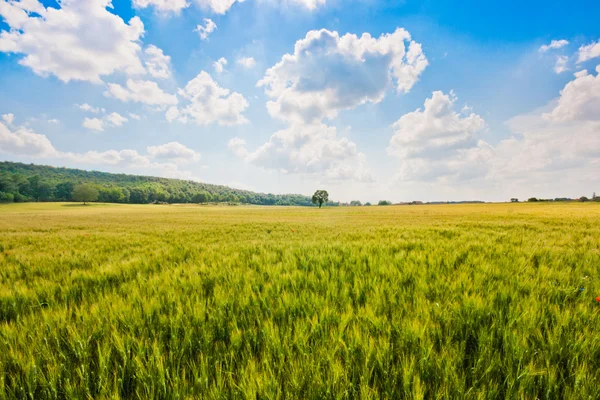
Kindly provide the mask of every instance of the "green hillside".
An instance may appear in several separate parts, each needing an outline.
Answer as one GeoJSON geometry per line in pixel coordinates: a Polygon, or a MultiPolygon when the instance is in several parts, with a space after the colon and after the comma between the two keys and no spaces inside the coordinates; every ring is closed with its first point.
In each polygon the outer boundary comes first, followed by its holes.
{"type": "Polygon", "coordinates": [[[111,173],[10,162],[0,162],[0,202],[55,201],[72,201],[72,191],[78,184],[88,183],[99,191],[98,202],[143,204],[156,202],[177,203],[199,203],[216,202],[241,203],[261,205],[289,205],[312,206],[310,197],[296,194],[279,195],[260,193],[186,180],[172,179],[154,177],[111,173]]]}

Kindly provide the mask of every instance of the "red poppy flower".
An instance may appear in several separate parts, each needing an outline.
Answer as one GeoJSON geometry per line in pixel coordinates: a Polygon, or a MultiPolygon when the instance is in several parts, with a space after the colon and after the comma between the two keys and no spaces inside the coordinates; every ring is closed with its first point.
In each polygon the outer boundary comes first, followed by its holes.
{"type": "Polygon", "coordinates": [[[596,301],[600,303],[600,296],[598,296],[597,298],[596,296],[596,301]]]}

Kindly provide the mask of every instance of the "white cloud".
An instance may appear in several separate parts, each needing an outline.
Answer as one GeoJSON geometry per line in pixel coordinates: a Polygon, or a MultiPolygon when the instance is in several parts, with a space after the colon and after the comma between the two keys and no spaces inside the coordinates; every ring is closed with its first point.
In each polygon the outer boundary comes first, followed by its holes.
{"type": "Polygon", "coordinates": [[[49,119],[47,122],[51,124],[59,124],[60,122],[60,120],[56,119],[49,119]]]}
{"type": "Polygon", "coordinates": [[[124,123],[128,121],[128,119],[115,112],[112,113],[105,117],[105,119],[109,124],[113,126],[118,127],[122,126],[124,123]]]}
{"type": "Polygon", "coordinates": [[[104,121],[100,119],[96,118],[91,118],[91,119],[86,117],[83,122],[82,125],[84,127],[91,130],[100,131],[98,132],[104,131],[104,121]]]}
{"type": "Polygon", "coordinates": [[[56,154],[56,150],[46,136],[38,134],[31,130],[24,127],[20,127],[13,131],[7,126],[4,123],[0,122],[0,153],[16,155],[35,156],[51,156],[56,154]]]}
{"type": "Polygon", "coordinates": [[[223,88],[218,85],[207,72],[201,71],[195,78],[188,82],[184,89],[179,89],[178,95],[190,102],[180,109],[172,106],[167,112],[166,117],[169,122],[177,120],[183,123],[194,122],[199,125],[206,125],[214,123],[221,125],[235,125],[248,123],[248,120],[241,114],[248,108],[248,103],[244,97],[240,94],[235,92],[231,93],[228,89],[223,88]]]}
{"type": "Polygon", "coordinates": [[[179,103],[175,95],[165,93],[158,85],[157,82],[127,79],[126,88],[118,84],[108,83],[108,90],[103,93],[107,97],[113,97],[125,102],[133,101],[149,105],[165,106],[179,103]]]}
{"type": "Polygon", "coordinates": [[[178,142],[172,142],[158,146],[148,146],[147,151],[148,155],[154,159],[158,160],[178,162],[182,163],[200,160],[200,153],[193,150],[178,142]]]}
{"type": "Polygon", "coordinates": [[[129,169],[149,171],[156,175],[175,178],[192,179],[192,174],[187,171],[183,171],[178,168],[178,163],[196,161],[200,158],[198,153],[185,150],[185,146],[171,143],[161,146],[155,146],[148,148],[148,155],[143,155],[132,149],[99,151],[90,151],[82,153],[64,152],[57,150],[46,136],[42,134],[38,134],[31,130],[23,127],[19,127],[12,130],[0,121],[0,154],[7,154],[24,157],[28,157],[36,161],[40,158],[48,158],[70,162],[105,166],[112,166],[129,169]],[[162,162],[154,161],[164,159],[172,162],[162,162]],[[157,149],[172,149],[166,152],[157,149]],[[177,154],[177,157],[169,157],[177,154]]]}
{"type": "Polygon", "coordinates": [[[185,0],[133,0],[133,6],[137,8],[145,8],[150,6],[154,7],[156,11],[163,14],[167,14],[171,13],[178,14],[185,8],[189,7],[189,3],[185,0]]]}
{"type": "Polygon", "coordinates": [[[93,107],[88,104],[89,103],[84,103],[82,104],[75,104],[75,107],[79,108],[81,110],[88,112],[94,113],[98,113],[102,110],[99,108],[93,107]]]}
{"type": "Polygon", "coordinates": [[[548,51],[550,50],[559,49],[569,44],[568,40],[561,39],[563,40],[552,40],[550,44],[546,45],[542,45],[539,49],[539,52],[543,53],[548,51]]]}
{"type": "Polygon", "coordinates": [[[378,103],[383,99],[388,88],[395,87],[398,92],[406,92],[410,90],[428,64],[420,45],[414,41],[406,30],[398,28],[394,33],[381,35],[377,40],[366,33],[359,37],[350,33],[340,37],[338,33],[324,30],[308,32],[305,38],[296,42],[294,53],[284,55],[279,63],[269,69],[256,86],[264,87],[267,95],[273,99],[267,103],[268,112],[274,117],[297,123],[314,123],[326,118],[334,118],[340,110],[353,108],[364,103],[378,103]]]}
{"type": "Polygon", "coordinates": [[[137,114],[131,113],[129,113],[130,118],[134,119],[135,120],[141,120],[141,116],[137,114]]]}
{"type": "Polygon", "coordinates": [[[218,61],[214,62],[213,65],[214,68],[217,73],[222,73],[224,70],[224,66],[228,64],[227,60],[223,57],[221,57],[218,61]]]}
{"type": "Polygon", "coordinates": [[[111,127],[121,127],[128,119],[115,112],[113,112],[106,116],[102,119],[98,118],[85,118],[82,124],[85,128],[101,132],[104,131],[106,126],[111,127]]]}
{"type": "Polygon", "coordinates": [[[326,0],[288,0],[290,1],[297,4],[301,5],[310,10],[315,10],[318,6],[326,4],[326,0]]]}
{"type": "Polygon", "coordinates": [[[252,57],[240,57],[242,58],[238,58],[236,62],[240,65],[246,68],[253,68],[256,64],[256,62],[254,58],[252,57]]]}
{"type": "Polygon", "coordinates": [[[1,31],[0,36],[0,52],[25,54],[19,62],[41,76],[53,75],[65,82],[72,80],[80,80],[101,83],[102,77],[118,71],[128,74],[144,74],[144,69],[139,58],[140,48],[139,42],[144,32],[143,22],[137,17],[133,17],[127,24],[118,16],[108,11],[106,7],[112,7],[109,0],[64,0],[59,3],[60,8],[49,7],[45,8],[37,0],[0,2],[0,15],[10,27],[10,31],[1,31]]]}
{"type": "Polygon", "coordinates": [[[210,34],[216,30],[217,26],[212,20],[208,18],[204,18],[203,20],[204,24],[204,26],[203,26],[199,24],[194,31],[198,33],[201,40],[207,40],[210,34]]]}
{"type": "Polygon", "coordinates": [[[170,67],[171,57],[163,54],[163,50],[153,45],[151,45],[146,48],[145,53],[147,57],[145,64],[148,72],[152,77],[162,79],[168,79],[171,75],[170,67]]]}
{"type": "Polygon", "coordinates": [[[582,121],[583,120],[592,121],[590,120],[600,121],[600,65],[596,67],[596,76],[590,74],[585,70],[577,72],[574,80],[566,84],[565,88],[561,91],[561,95],[555,108],[549,113],[544,114],[544,118],[556,122],[582,121]]]}
{"type": "Polygon", "coordinates": [[[595,58],[600,57],[600,39],[598,42],[592,43],[588,45],[581,46],[578,51],[578,64],[595,58]]]}
{"type": "Polygon", "coordinates": [[[279,131],[272,135],[268,142],[261,146],[253,152],[247,150],[245,140],[238,138],[234,138],[229,141],[228,146],[233,153],[245,159],[245,161],[264,168],[277,170],[287,174],[303,174],[316,175],[320,178],[328,181],[353,180],[367,182],[372,181],[371,173],[365,168],[365,156],[357,150],[356,144],[345,138],[338,138],[336,128],[319,123],[308,125],[298,124],[279,131]]]}
{"type": "Polygon", "coordinates": [[[217,14],[225,14],[236,2],[242,2],[245,0],[195,0],[198,5],[202,8],[206,9],[210,9],[212,11],[217,14]]]}
{"type": "MultiPolygon", "coordinates": [[[[597,111],[600,106],[600,77],[589,74],[585,70],[575,74],[575,79],[568,83],[561,92],[560,97],[541,109],[514,117],[506,123],[516,135],[500,142],[495,148],[496,156],[490,178],[503,183],[517,183],[526,189],[536,186],[538,190],[564,195],[579,195],[597,181],[597,173],[600,169],[600,117],[597,111]]],[[[600,74],[600,65],[595,69],[600,74]]]]}
{"type": "Polygon", "coordinates": [[[456,96],[451,92],[447,95],[440,91],[435,91],[431,98],[425,99],[424,108],[403,115],[393,126],[395,133],[391,138],[388,153],[399,158],[402,162],[398,177],[403,180],[432,180],[443,178],[450,180],[463,180],[485,175],[487,171],[489,162],[493,156],[493,148],[479,138],[486,127],[485,121],[477,114],[462,115],[454,111],[454,107],[457,100],[456,96]]]}
{"type": "Polygon", "coordinates": [[[560,74],[568,70],[567,63],[568,65],[568,57],[566,56],[558,56],[557,59],[554,69],[554,71],[558,74],[560,74]]]}
{"type": "Polygon", "coordinates": [[[10,113],[6,114],[4,114],[3,113],[2,118],[8,125],[12,125],[14,121],[14,114],[10,113]]]}

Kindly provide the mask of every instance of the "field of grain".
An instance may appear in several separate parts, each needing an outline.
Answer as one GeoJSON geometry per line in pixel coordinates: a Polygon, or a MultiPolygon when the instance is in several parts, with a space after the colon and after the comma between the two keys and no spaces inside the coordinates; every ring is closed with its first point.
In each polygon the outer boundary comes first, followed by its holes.
{"type": "Polygon", "coordinates": [[[0,398],[15,399],[149,399],[238,398],[242,399],[449,398],[599,398],[600,394],[600,267],[600,206],[596,204],[529,204],[313,208],[91,205],[29,203],[0,206],[0,398]]]}

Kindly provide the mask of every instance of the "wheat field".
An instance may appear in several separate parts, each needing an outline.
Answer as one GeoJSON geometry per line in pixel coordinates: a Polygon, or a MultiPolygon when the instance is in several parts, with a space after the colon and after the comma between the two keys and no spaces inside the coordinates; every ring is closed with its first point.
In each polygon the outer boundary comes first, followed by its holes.
{"type": "Polygon", "coordinates": [[[0,205],[0,399],[407,399],[600,398],[600,273],[600,205],[590,203],[457,205],[315,208],[129,205],[32,203],[0,205]]]}

